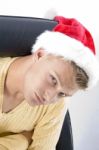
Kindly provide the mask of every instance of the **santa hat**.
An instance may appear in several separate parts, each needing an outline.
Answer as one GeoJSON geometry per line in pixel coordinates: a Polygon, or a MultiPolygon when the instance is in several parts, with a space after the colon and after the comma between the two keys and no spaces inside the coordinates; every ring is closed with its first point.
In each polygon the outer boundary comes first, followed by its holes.
{"type": "Polygon", "coordinates": [[[99,79],[99,63],[97,60],[95,50],[94,42],[92,37],[89,31],[79,22],[75,19],[71,18],[65,18],[61,16],[57,16],[53,19],[59,23],[54,27],[52,31],[46,31],[42,33],[42,34],[38,36],[36,42],[33,47],[33,51],[34,53],[37,49],[42,48],[46,50],[46,51],[50,53],[64,56],[67,60],[71,60],[73,61],[86,72],[89,78],[88,87],[89,88],[93,87],[97,82],[99,79]]]}

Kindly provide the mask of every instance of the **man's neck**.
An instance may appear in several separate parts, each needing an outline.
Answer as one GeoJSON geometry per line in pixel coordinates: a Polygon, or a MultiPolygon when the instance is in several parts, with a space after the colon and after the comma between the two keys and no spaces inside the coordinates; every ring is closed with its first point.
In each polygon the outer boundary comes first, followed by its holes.
{"type": "Polygon", "coordinates": [[[33,64],[33,59],[32,57],[34,56],[30,55],[28,56],[20,57],[18,58],[14,61],[13,62],[10,66],[9,68],[5,82],[4,93],[10,96],[11,97],[16,97],[20,95],[21,95],[22,98],[23,91],[22,93],[23,88],[23,84],[24,78],[25,73],[29,70],[28,69],[30,66],[31,65],[33,64]]]}

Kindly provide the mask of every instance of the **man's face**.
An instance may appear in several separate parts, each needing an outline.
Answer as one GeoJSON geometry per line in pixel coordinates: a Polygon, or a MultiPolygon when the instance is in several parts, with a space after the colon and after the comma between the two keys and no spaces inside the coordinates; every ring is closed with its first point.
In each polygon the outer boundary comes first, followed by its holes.
{"type": "Polygon", "coordinates": [[[75,84],[75,79],[73,69],[70,63],[58,58],[55,57],[57,56],[46,56],[44,55],[35,61],[35,62],[28,70],[28,71],[25,76],[24,81],[24,96],[27,101],[31,106],[36,105],[49,104],[58,101],[61,97],[70,96],[74,94],[78,89],[76,83],[75,84]]]}

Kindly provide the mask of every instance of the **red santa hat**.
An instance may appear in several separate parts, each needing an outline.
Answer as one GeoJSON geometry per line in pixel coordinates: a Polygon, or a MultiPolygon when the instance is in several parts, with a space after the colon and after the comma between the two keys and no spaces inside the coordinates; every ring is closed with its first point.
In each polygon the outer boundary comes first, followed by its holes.
{"type": "Polygon", "coordinates": [[[73,61],[86,72],[89,78],[88,87],[89,88],[93,87],[97,82],[99,79],[99,62],[97,61],[94,43],[93,39],[90,33],[80,22],[73,18],[65,18],[61,16],[57,16],[53,19],[59,23],[54,27],[52,31],[46,31],[37,37],[36,43],[35,43],[33,47],[33,51],[34,53],[37,49],[42,48],[46,50],[46,51],[50,53],[64,56],[67,60],[71,60],[73,61]]]}

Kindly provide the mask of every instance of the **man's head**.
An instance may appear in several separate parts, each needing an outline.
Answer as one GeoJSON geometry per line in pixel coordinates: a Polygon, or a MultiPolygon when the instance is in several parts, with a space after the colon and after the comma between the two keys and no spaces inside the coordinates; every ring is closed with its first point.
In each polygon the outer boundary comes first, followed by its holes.
{"type": "Polygon", "coordinates": [[[34,64],[28,69],[28,71],[25,76],[24,85],[24,93],[25,97],[30,105],[34,105],[49,104],[59,100],[60,98],[65,97],[71,96],[80,89],[84,89],[87,88],[88,81],[88,77],[84,71],[73,62],[65,59],[64,58],[63,56],[57,56],[52,54],[46,53],[46,51],[42,49],[38,49],[33,55],[34,64]],[[39,99],[42,102],[38,102],[39,99]]]}
{"type": "Polygon", "coordinates": [[[34,45],[33,46],[32,51],[34,52],[39,49],[41,48],[45,50],[46,52],[51,53],[55,55],[59,55],[63,56],[66,60],[74,62],[76,66],[77,66],[83,70],[86,74],[88,76],[88,80],[87,89],[92,88],[99,80],[99,63],[95,55],[95,48],[93,39],[90,33],[80,22],[75,19],[70,18],[66,18],[58,16],[53,19],[58,23],[53,29],[53,31],[46,31],[42,33],[42,34],[38,36],[36,41],[34,45]]]}
{"type": "Polygon", "coordinates": [[[70,96],[80,89],[87,89],[93,87],[99,80],[99,63],[96,58],[95,55],[95,48],[93,39],[89,31],[79,22],[76,19],[60,17],[61,16],[57,16],[53,19],[59,23],[54,27],[53,31],[46,31],[39,36],[38,36],[36,41],[34,45],[33,46],[32,51],[34,54],[35,61],[35,65],[30,70],[27,74],[27,78],[30,80],[24,84],[26,88],[29,82],[30,84],[33,83],[34,88],[32,86],[26,90],[26,94],[28,89],[32,89],[32,91],[29,91],[31,96],[31,97],[26,96],[31,99],[34,98],[32,94],[34,90],[34,96],[37,101],[39,95],[41,100],[45,101],[45,103],[50,103],[56,101],[61,96],[70,96]]]}

